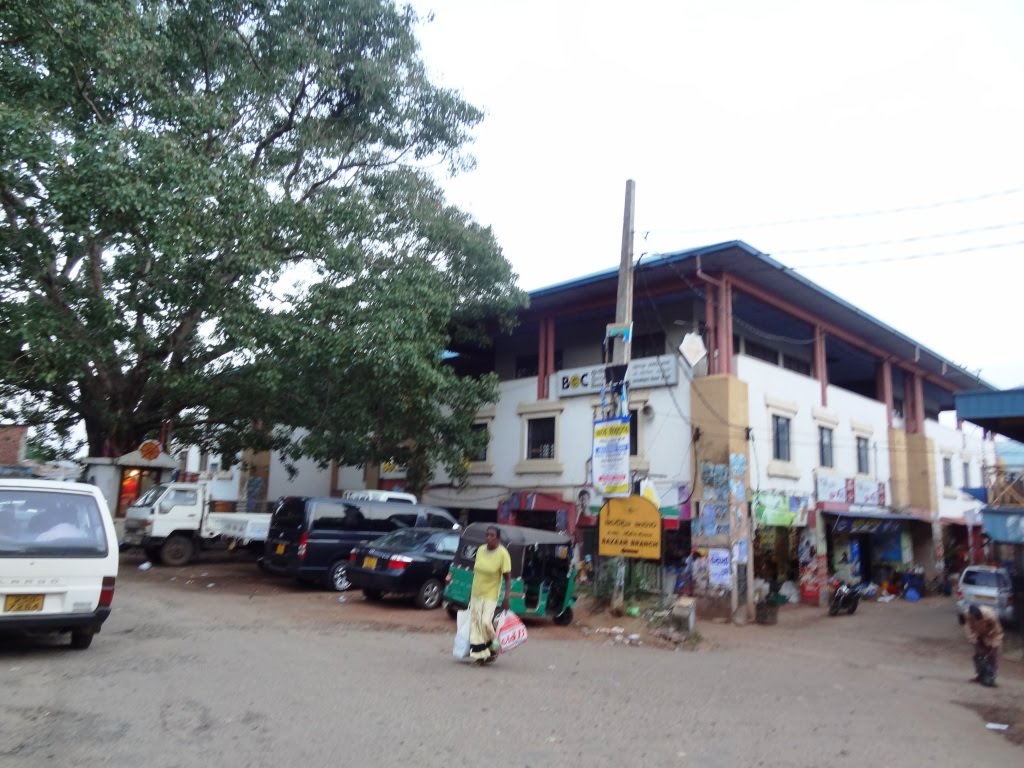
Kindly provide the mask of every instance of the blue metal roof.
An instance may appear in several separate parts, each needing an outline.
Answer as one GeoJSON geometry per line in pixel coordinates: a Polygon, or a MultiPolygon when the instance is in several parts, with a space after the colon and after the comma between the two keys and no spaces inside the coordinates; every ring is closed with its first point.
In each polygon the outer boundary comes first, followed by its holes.
{"type": "Polygon", "coordinates": [[[1009,390],[970,392],[959,394],[954,397],[958,418],[969,421],[991,431],[1024,443],[1024,387],[1009,390]]]}

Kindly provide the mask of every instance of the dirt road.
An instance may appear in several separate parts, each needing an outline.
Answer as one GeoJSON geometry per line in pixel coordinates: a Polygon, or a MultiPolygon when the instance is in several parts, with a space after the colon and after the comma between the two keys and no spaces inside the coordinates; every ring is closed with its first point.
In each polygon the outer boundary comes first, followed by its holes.
{"type": "Polygon", "coordinates": [[[17,766],[260,766],[388,763],[433,766],[475,766],[495,760],[506,766],[590,765],[707,766],[1017,765],[1024,756],[1024,748],[984,726],[988,719],[1018,719],[1024,706],[1024,683],[1018,662],[1007,662],[996,691],[969,684],[970,660],[948,602],[865,604],[855,616],[830,619],[808,609],[785,611],[776,627],[703,625],[704,640],[695,653],[609,644],[606,635],[535,625],[525,647],[482,670],[451,660],[450,622],[441,611],[426,614],[400,604],[364,605],[353,592],[340,604],[337,596],[257,576],[252,563],[203,562],[189,569],[140,571],[127,559],[119,582],[114,614],[90,650],[78,652],[17,638],[0,639],[0,765],[17,766]]]}

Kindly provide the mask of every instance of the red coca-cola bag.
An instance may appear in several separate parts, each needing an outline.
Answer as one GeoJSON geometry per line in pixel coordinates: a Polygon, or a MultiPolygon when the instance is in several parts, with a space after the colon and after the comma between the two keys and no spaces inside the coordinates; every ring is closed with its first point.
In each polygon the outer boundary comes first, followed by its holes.
{"type": "Polygon", "coordinates": [[[501,653],[507,653],[523,645],[527,639],[527,629],[520,618],[511,611],[505,611],[496,618],[496,628],[501,653]]]}

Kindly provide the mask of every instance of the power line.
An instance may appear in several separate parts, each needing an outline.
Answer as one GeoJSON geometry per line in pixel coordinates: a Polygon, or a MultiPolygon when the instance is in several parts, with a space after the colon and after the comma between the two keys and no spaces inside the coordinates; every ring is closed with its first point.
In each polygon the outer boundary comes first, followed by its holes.
{"type": "Polygon", "coordinates": [[[983,226],[954,231],[912,236],[904,238],[848,244],[840,244],[810,248],[783,250],[775,253],[788,255],[843,250],[852,250],[897,245],[928,240],[947,238],[1024,226],[1024,221],[1010,222],[983,226]]]}
{"type": "Polygon", "coordinates": [[[966,197],[928,203],[910,205],[886,209],[875,209],[810,217],[717,226],[685,229],[650,229],[644,231],[644,240],[652,232],[668,232],[678,234],[694,234],[738,229],[763,228],[796,224],[853,219],[923,210],[970,203],[1016,194],[1024,192],[1024,187],[1015,187],[1007,189],[966,197]]]}
{"type": "Polygon", "coordinates": [[[953,249],[901,256],[885,257],[843,262],[823,262],[792,266],[784,266],[783,270],[787,271],[868,265],[881,263],[909,261],[935,257],[1014,247],[1024,246],[1024,239],[1010,242],[965,247],[958,249],[953,249]]]}

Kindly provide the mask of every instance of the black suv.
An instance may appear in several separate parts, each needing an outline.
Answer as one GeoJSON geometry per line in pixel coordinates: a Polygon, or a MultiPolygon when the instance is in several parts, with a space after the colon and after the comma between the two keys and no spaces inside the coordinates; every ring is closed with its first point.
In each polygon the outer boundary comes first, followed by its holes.
{"type": "Polygon", "coordinates": [[[384,534],[398,529],[427,527],[458,531],[459,523],[444,509],[400,502],[385,502],[313,497],[287,497],[280,500],[272,516],[261,567],[269,573],[292,576],[300,581],[322,583],[337,591],[345,591],[352,586],[347,574],[350,554],[354,546],[380,537],[384,534]]]}

